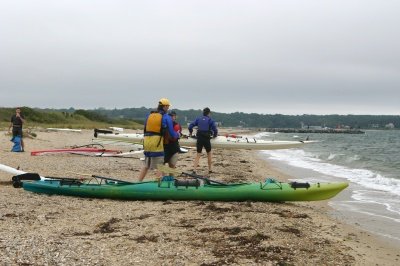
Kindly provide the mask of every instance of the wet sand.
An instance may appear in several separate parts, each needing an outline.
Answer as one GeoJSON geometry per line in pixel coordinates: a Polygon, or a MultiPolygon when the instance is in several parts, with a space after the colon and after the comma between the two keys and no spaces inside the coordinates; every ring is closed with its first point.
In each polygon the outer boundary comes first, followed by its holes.
{"type": "MultiPolygon", "coordinates": [[[[189,202],[166,201],[162,202],[144,201],[121,201],[40,195],[13,188],[10,183],[11,174],[0,172],[0,265],[131,265],[135,264],[160,265],[286,265],[398,265],[400,261],[400,248],[355,227],[347,225],[329,216],[330,208],[325,202],[294,203],[214,202],[193,201],[189,202]]],[[[39,156],[31,156],[29,151],[52,148],[60,148],[91,143],[92,131],[74,132],[43,132],[34,139],[25,138],[27,152],[12,154],[10,138],[0,131],[0,163],[29,172],[37,172],[44,176],[78,177],[82,174],[95,174],[135,181],[142,163],[138,158],[104,158],[62,154],[39,156]]],[[[284,182],[288,177],[259,157],[257,152],[245,150],[214,150],[214,179],[229,182],[248,181],[259,182],[270,176],[284,182]]],[[[191,150],[186,154],[181,154],[178,166],[183,172],[191,169],[195,151],[191,150]]],[[[200,175],[207,172],[205,155],[201,160],[200,175]]],[[[107,147],[126,151],[130,147],[106,145],[107,147]]],[[[154,173],[149,173],[147,179],[154,179],[154,173]]]]}

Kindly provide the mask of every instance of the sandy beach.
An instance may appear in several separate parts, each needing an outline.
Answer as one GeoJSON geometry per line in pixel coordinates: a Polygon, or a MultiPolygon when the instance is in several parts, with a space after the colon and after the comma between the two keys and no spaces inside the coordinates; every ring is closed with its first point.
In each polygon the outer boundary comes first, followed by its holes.
{"type": "MultiPolygon", "coordinates": [[[[121,201],[40,195],[13,188],[10,174],[0,172],[0,265],[194,265],[400,265],[400,248],[356,227],[348,225],[330,216],[330,208],[326,202],[286,203],[225,202],[211,202],[195,201],[189,202],[167,201],[162,202],[142,201],[121,201]]],[[[40,156],[31,156],[29,151],[53,148],[59,148],[92,143],[93,132],[88,130],[80,132],[48,132],[39,130],[35,139],[25,138],[26,153],[10,153],[12,144],[4,131],[0,132],[0,163],[29,172],[36,172],[43,176],[78,177],[82,174],[95,174],[135,181],[142,163],[138,158],[110,158],[60,154],[40,156]]],[[[255,151],[243,150],[214,150],[214,170],[213,179],[229,182],[247,181],[260,182],[271,176],[283,182],[290,178],[266,162],[255,151]]],[[[181,154],[177,167],[183,171],[191,170],[195,151],[191,150],[185,154],[181,154]]],[[[201,160],[200,175],[207,172],[205,155],[201,160]]],[[[130,147],[108,145],[105,147],[127,151],[130,147]]],[[[154,173],[149,173],[147,179],[155,178],[154,173]]]]}

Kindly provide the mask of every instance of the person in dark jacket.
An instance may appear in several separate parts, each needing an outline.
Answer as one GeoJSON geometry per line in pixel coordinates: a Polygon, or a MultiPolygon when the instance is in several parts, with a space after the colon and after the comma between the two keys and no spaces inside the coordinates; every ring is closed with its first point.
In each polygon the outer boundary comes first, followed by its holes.
{"type": "Polygon", "coordinates": [[[215,138],[218,134],[218,130],[215,122],[210,116],[210,112],[211,114],[210,108],[207,107],[203,109],[203,115],[199,117],[189,125],[188,130],[189,128],[189,136],[192,136],[193,128],[197,126],[197,134],[196,132],[197,141],[196,145],[197,151],[196,157],[194,161],[194,167],[193,171],[195,172],[198,166],[200,158],[202,153],[202,149],[205,148],[207,154],[208,162],[208,167],[209,173],[212,173],[212,153],[211,138],[215,138]]]}
{"type": "Polygon", "coordinates": [[[17,136],[19,136],[21,140],[21,145],[22,151],[24,151],[23,132],[23,124],[25,123],[25,119],[22,113],[21,114],[21,110],[18,106],[18,108],[16,108],[16,113],[11,117],[11,121],[8,132],[9,131],[10,132],[12,127],[12,132],[13,138],[17,136]]]}
{"type": "Polygon", "coordinates": [[[179,138],[171,138],[168,131],[164,140],[164,164],[168,163],[169,167],[174,168],[175,168],[176,164],[178,160],[178,155],[180,152],[179,137],[183,136],[182,135],[182,128],[180,124],[176,121],[176,116],[177,116],[175,111],[171,111],[168,113],[170,117],[171,116],[173,123],[173,127],[174,131],[178,134],[179,138]]]}

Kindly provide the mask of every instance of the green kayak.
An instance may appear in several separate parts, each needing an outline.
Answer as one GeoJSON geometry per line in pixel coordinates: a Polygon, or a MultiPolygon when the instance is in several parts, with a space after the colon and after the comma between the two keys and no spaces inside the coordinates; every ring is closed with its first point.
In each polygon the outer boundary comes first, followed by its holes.
{"type": "Polygon", "coordinates": [[[141,182],[135,183],[109,178],[95,176],[89,181],[83,181],[78,179],[64,178],[43,178],[36,174],[27,173],[22,175],[13,177],[14,187],[22,187],[28,191],[52,195],[59,195],[94,198],[103,198],[123,200],[178,200],[225,201],[250,201],[271,202],[294,201],[310,201],[325,200],[333,197],[348,186],[347,182],[335,183],[318,183],[314,184],[293,182],[289,183],[278,182],[272,179],[268,179],[263,183],[242,183],[226,184],[221,182],[209,180],[208,178],[199,176],[193,179],[184,179],[178,180],[171,177],[165,178],[161,181],[141,182]]]}

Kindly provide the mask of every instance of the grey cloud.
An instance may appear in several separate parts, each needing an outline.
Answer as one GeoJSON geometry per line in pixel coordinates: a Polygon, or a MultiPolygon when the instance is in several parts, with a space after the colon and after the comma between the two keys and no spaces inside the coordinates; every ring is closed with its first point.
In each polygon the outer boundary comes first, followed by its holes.
{"type": "Polygon", "coordinates": [[[153,106],[160,97],[170,97],[176,109],[199,108],[212,105],[216,111],[231,112],[237,111],[267,113],[333,113],[398,114],[398,105],[400,78],[400,39],[398,33],[400,2],[391,1],[211,1],[96,1],[96,5],[90,2],[74,1],[43,1],[3,1],[0,5],[0,88],[2,106],[72,107],[87,108],[104,107],[113,108],[153,106]]]}

